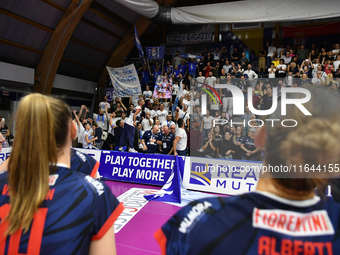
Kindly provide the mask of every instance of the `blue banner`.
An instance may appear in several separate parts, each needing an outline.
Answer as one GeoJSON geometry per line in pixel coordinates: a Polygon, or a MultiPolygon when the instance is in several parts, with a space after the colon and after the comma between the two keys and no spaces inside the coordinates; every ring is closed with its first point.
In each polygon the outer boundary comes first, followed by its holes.
{"type": "Polygon", "coordinates": [[[146,47],[146,53],[147,59],[162,59],[164,58],[164,54],[165,48],[164,46],[159,46],[157,47],[146,47]]]}
{"type": "MultiPolygon", "coordinates": [[[[172,171],[175,165],[175,156],[151,154],[130,153],[113,151],[102,151],[100,161],[100,175],[107,179],[111,180],[128,182],[141,183],[145,184],[163,186],[169,178],[172,171]]],[[[179,160],[180,164],[184,164],[184,162],[179,160]]]]}
{"type": "Polygon", "coordinates": [[[139,38],[137,31],[136,26],[134,26],[135,36],[135,44],[138,50],[139,57],[143,59],[144,57],[144,52],[141,44],[139,38]]]}

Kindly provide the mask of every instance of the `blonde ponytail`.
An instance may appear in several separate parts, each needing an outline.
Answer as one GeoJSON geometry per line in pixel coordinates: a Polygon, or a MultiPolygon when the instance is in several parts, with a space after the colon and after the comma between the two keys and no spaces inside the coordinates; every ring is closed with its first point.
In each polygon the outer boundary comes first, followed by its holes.
{"type": "Polygon", "coordinates": [[[10,210],[6,220],[9,220],[9,227],[6,234],[10,235],[22,228],[25,232],[29,229],[34,213],[37,212],[38,208],[44,200],[49,190],[49,180],[50,170],[54,171],[58,157],[58,149],[62,143],[65,143],[68,127],[71,115],[67,106],[59,100],[39,94],[32,94],[23,98],[19,104],[16,116],[16,135],[9,163],[8,172],[9,178],[8,182],[10,199],[10,210]],[[60,144],[60,138],[57,137],[56,129],[59,125],[64,128],[63,140],[60,144]],[[65,124],[65,120],[67,120],[66,126],[61,126],[65,124]]]}

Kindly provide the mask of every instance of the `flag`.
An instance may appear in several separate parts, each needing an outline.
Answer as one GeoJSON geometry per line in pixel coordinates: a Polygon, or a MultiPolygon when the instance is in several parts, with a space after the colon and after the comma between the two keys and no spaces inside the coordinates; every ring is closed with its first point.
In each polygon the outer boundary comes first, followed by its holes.
{"type": "Polygon", "coordinates": [[[180,164],[180,160],[177,155],[175,161],[175,166],[170,175],[170,176],[167,181],[164,185],[161,190],[159,190],[156,194],[152,195],[147,195],[143,197],[149,201],[152,200],[157,201],[170,202],[181,203],[181,187],[182,185],[180,173],[180,166],[185,164],[180,164]]]}
{"type": "Polygon", "coordinates": [[[143,59],[144,57],[144,52],[141,44],[139,39],[137,31],[136,26],[134,26],[135,34],[135,44],[138,50],[139,57],[143,59]]]}
{"type": "Polygon", "coordinates": [[[164,54],[165,48],[164,46],[159,46],[157,47],[146,47],[146,53],[147,59],[162,59],[164,58],[164,54]]]}
{"type": "Polygon", "coordinates": [[[176,111],[176,107],[177,108],[180,97],[182,97],[183,93],[183,86],[181,81],[179,91],[177,91],[177,95],[175,101],[172,106],[172,111],[176,111]]]}

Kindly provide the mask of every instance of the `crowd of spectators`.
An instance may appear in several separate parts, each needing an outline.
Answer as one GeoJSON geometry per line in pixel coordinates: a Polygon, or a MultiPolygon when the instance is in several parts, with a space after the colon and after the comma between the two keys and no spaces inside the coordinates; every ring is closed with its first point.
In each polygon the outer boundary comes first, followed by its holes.
{"type": "Polygon", "coordinates": [[[297,87],[305,85],[325,86],[339,92],[340,64],[339,44],[335,44],[329,48],[325,43],[318,49],[314,44],[308,50],[302,44],[294,48],[282,45],[278,48],[268,41],[266,48],[261,47],[257,55],[250,47],[242,51],[236,48],[230,55],[226,47],[210,49],[206,48],[201,54],[182,56],[178,51],[175,56],[171,56],[169,50],[165,55],[165,65],[161,66],[156,60],[139,68],[139,72],[142,90],[142,95],[129,98],[128,100],[117,97],[110,103],[105,96],[104,101],[100,103],[98,115],[94,113],[90,121],[86,115],[88,111],[84,105],[77,117],[79,126],[80,142],[82,147],[87,148],[94,146],[101,149],[104,143],[112,150],[127,150],[131,152],[154,153],[159,153],[171,155],[185,155],[232,159],[253,160],[261,160],[263,155],[263,149],[255,146],[254,137],[264,117],[257,116],[249,110],[247,98],[251,96],[254,109],[266,110],[271,108],[273,99],[273,87],[277,88],[277,97],[280,98],[282,87],[297,87]],[[237,86],[243,92],[245,101],[245,114],[233,116],[233,100],[231,91],[225,88],[215,88],[220,98],[214,93],[208,96],[206,113],[202,115],[202,95],[207,93],[207,89],[216,87],[216,84],[225,84],[237,86]],[[172,78],[172,98],[153,98],[153,91],[157,77],[161,75],[172,78]],[[229,125],[230,120],[239,120],[238,125],[229,125]],[[252,88],[252,95],[248,95],[248,88],[252,88]],[[178,105],[174,106],[177,96],[179,100],[178,105]],[[131,126],[126,126],[127,121],[131,126]]]}

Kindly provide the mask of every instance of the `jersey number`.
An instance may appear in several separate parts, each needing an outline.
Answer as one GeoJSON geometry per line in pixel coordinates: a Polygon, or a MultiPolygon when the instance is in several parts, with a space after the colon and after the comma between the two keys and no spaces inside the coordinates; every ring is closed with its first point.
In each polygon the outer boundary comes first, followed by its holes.
{"type": "MultiPolygon", "coordinates": [[[[37,213],[34,214],[30,235],[28,243],[27,251],[26,255],[39,254],[41,245],[43,232],[48,208],[39,208],[37,213]]],[[[6,204],[0,207],[0,218],[1,222],[0,227],[0,255],[4,255],[5,253],[6,239],[5,234],[9,226],[8,222],[4,220],[9,213],[10,209],[10,204],[6,204]]],[[[22,231],[20,230],[10,236],[8,254],[19,255],[24,255],[21,253],[19,253],[20,239],[21,239],[22,231]]]]}

